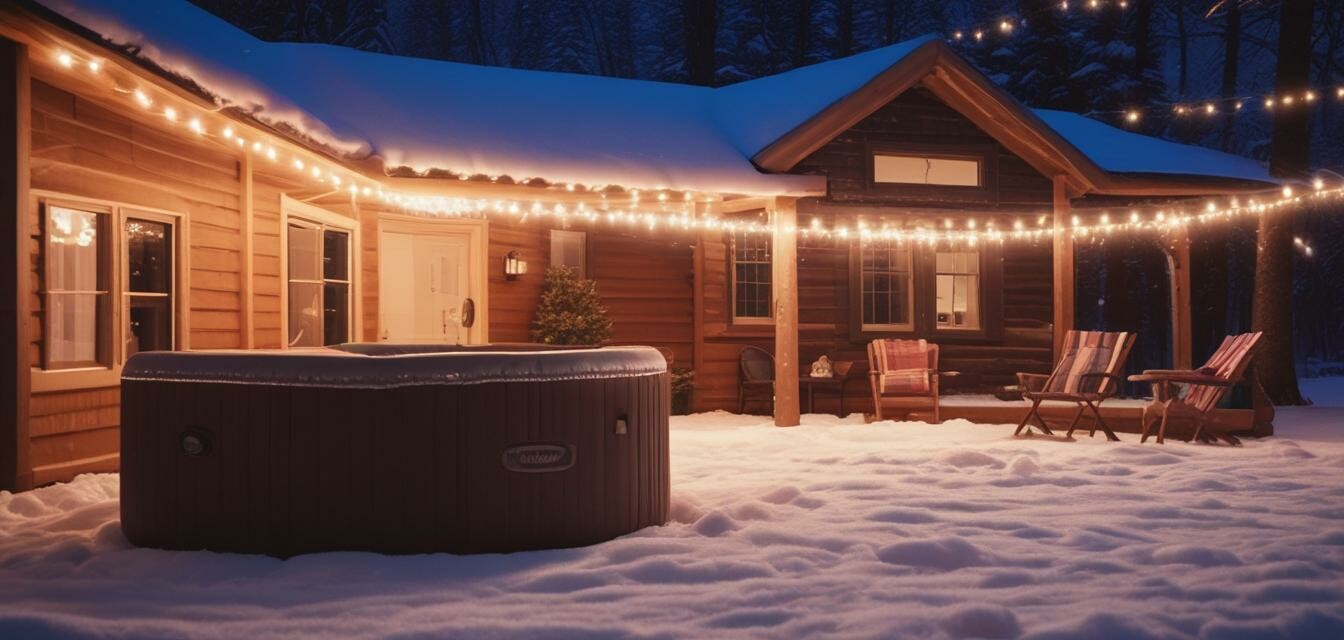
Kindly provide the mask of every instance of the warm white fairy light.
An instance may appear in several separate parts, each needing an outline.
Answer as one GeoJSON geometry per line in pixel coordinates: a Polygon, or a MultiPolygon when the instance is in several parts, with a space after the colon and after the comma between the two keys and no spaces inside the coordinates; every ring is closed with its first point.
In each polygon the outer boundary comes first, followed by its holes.
{"type": "MultiPolygon", "coordinates": [[[[975,218],[966,219],[964,230],[948,219],[941,230],[918,225],[913,228],[889,226],[884,220],[876,229],[868,220],[858,220],[855,230],[841,223],[829,228],[815,216],[807,228],[776,227],[760,220],[722,219],[712,215],[697,215],[694,192],[653,188],[657,203],[640,211],[642,190],[628,189],[629,206],[612,209],[606,191],[614,185],[599,187],[568,183],[551,185],[569,192],[582,191],[598,194],[599,204],[546,202],[546,195],[491,200],[461,196],[410,195],[387,190],[375,180],[360,177],[342,178],[338,168],[325,170],[315,160],[310,164],[297,156],[291,161],[295,172],[309,172],[314,179],[327,181],[355,197],[363,196],[419,214],[440,217],[475,217],[507,215],[522,223],[530,216],[550,216],[566,223],[572,220],[642,226],[650,230],[666,229],[692,231],[762,233],[783,233],[847,239],[856,234],[861,240],[877,238],[933,244],[950,243],[974,246],[982,242],[1002,242],[1009,239],[1037,242],[1050,239],[1060,232],[1050,223],[1051,213],[1039,214],[1036,228],[1028,229],[1020,218],[1013,220],[1011,234],[1000,231],[992,219],[982,224],[975,218]],[[679,202],[673,205],[670,196],[680,192],[679,202]]],[[[1163,232],[1188,228],[1192,222],[1202,223],[1242,216],[1261,216],[1314,199],[1344,200],[1344,186],[1328,186],[1319,176],[1311,181],[1313,192],[1299,196],[1289,185],[1282,188],[1280,199],[1266,201],[1230,199],[1225,207],[1208,200],[1197,214],[1182,210],[1161,210],[1146,218],[1132,209],[1127,222],[1115,223],[1105,211],[1091,218],[1077,213],[1070,218],[1070,229],[1075,239],[1116,232],[1163,232]]],[[[227,124],[217,136],[209,136],[200,116],[189,117],[186,128],[196,134],[222,142],[231,140],[245,153],[249,143],[227,124]]],[[[277,147],[255,140],[249,148],[277,161],[277,147]]],[[[131,92],[142,107],[149,108],[154,102],[143,89],[131,92]]],[[[169,121],[178,121],[179,110],[167,105],[160,113],[169,121]]],[[[1131,123],[1141,117],[1138,108],[1125,113],[1131,123]]],[[[1291,94],[1279,97],[1281,105],[1292,105],[1291,94]]],[[[1306,101],[1316,100],[1314,92],[1298,94],[1306,101]]],[[[1206,112],[1217,111],[1214,102],[1203,105],[1206,112]]],[[[460,180],[467,181],[473,177],[465,172],[457,174],[460,180]]],[[[1301,243],[1305,254],[1311,255],[1311,246],[1301,243]]],[[[71,56],[69,68],[82,60],[71,56]]],[[[495,182],[504,176],[490,175],[485,177],[495,182]]],[[[711,194],[705,194],[706,203],[716,200],[711,194]]],[[[526,185],[534,180],[530,178],[515,182],[526,185]]],[[[1344,99],[1344,86],[1335,93],[1344,99]]],[[[90,70],[98,69],[90,60],[90,70]]]]}
{"type": "Polygon", "coordinates": [[[93,73],[97,73],[101,70],[102,64],[100,60],[94,59],[90,59],[87,64],[89,71],[93,73]]]}
{"type": "Polygon", "coordinates": [[[72,68],[75,59],[68,52],[62,52],[57,55],[57,60],[60,65],[66,68],[72,68]]]}

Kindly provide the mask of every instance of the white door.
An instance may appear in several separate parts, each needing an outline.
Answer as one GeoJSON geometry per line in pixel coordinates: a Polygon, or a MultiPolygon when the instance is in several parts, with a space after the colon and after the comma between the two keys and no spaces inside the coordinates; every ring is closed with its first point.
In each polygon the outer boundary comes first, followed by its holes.
{"type": "Polygon", "coordinates": [[[380,239],[380,339],[389,342],[419,342],[463,344],[471,342],[471,329],[462,326],[464,305],[470,297],[470,244],[467,235],[435,235],[382,232],[380,239]]]}

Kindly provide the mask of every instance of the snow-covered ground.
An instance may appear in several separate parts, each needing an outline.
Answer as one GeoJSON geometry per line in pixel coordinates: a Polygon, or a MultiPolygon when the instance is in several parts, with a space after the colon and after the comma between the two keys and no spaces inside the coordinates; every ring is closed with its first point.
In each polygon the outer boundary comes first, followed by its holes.
{"type": "Polygon", "coordinates": [[[289,559],[130,548],[119,531],[116,475],[82,476],[73,483],[16,495],[0,494],[0,638],[55,636],[198,636],[232,638],[307,635],[405,636],[722,637],[743,636],[1149,638],[1344,638],[1344,409],[1319,406],[1279,411],[1279,436],[1237,448],[1171,442],[1164,446],[1083,438],[1077,442],[1012,439],[1009,427],[950,422],[939,426],[806,416],[802,427],[776,430],[761,418],[717,413],[673,419],[673,523],[590,548],[506,555],[389,557],[360,553],[322,554],[289,559]]]}

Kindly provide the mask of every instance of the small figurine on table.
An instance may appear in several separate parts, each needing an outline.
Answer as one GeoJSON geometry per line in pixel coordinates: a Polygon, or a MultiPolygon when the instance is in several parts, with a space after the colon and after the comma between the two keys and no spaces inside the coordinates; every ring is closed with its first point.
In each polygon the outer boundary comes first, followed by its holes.
{"type": "Polygon", "coordinates": [[[834,376],[832,364],[827,355],[821,355],[819,360],[813,363],[811,368],[810,377],[817,378],[830,378],[834,376]]]}

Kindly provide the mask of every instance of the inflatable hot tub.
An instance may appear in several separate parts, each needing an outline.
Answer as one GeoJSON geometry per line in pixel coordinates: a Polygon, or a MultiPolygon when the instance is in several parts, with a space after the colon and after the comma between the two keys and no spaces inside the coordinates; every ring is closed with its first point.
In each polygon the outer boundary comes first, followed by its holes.
{"type": "Polygon", "coordinates": [[[122,374],[121,513],[125,536],[136,545],[169,549],[203,549],[284,556],[321,551],[358,550],[388,553],[501,552],[589,545],[667,521],[669,505],[668,421],[670,397],[666,363],[658,350],[642,347],[551,349],[530,345],[457,347],[378,344],[299,351],[160,352],[138,353],[126,363],[122,374]]]}

